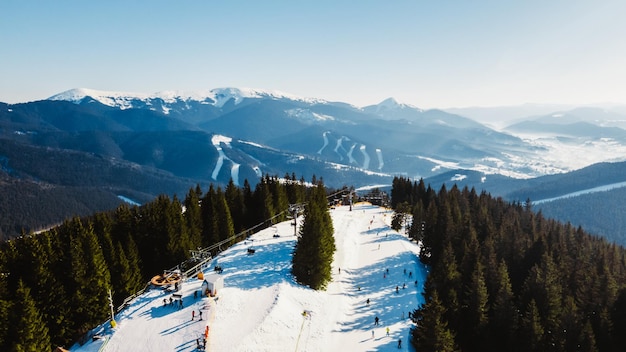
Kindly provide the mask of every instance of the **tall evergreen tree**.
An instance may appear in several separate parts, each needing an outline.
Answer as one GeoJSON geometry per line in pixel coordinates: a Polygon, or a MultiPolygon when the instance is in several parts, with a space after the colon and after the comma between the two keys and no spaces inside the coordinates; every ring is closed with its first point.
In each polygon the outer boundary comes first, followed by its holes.
{"type": "Polygon", "coordinates": [[[184,201],[185,213],[184,211],[184,216],[190,244],[193,249],[202,245],[202,216],[200,203],[200,199],[202,195],[202,192],[198,184],[195,189],[190,189],[187,194],[184,201]]]}
{"type": "Polygon", "coordinates": [[[170,262],[172,266],[182,262],[188,258],[188,249],[198,247],[191,242],[187,229],[185,220],[182,211],[182,205],[176,196],[172,200],[165,209],[165,226],[167,241],[165,258],[167,258],[166,263],[170,262]]]}
{"type": "Polygon", "coordinates": [[[324,289],[331,278],[331,266],[334,253],[336,249],[334,237],[334,231],[327,205],[325,190],[323,184],[318,184],[312,190],[312,192],[304,211],[304,219],[299,232],[299,236],[293,256],[293,266],[292,271],[297,281],[314,289],[324,289]]]}
{"type": "Polygon", "coordinates": [[[456,350],[454,333],[448,327],[447,323],[443,317],[445,313],[445,308],[442,304],[436,290],[429,301],[415,312],[415,317],[416,326],[411,330],[412,343],[418,351],[440,351],[451,352],[456,350]]]}
{"type": "Polygon", "coordinates": [[[235,233],[238,233],[244,230],[245,228],[244,216],[246,212],[243,196],[242,190],[235,185],[231,178],[228,184],[225,189],[224,194],[232,219],[235,233]]]}
{"type": "MultiPolygon", "coordinates": [[[[219,187],[216,193],[215,206],[215,212],[217,224],[218,237],[220,241],[225,240],[234,236],[234,227],[229,207],[226,200],[225,195],[219,187]]],[[[234,244],[234,240],[233,242],[230,244],[234,244]]]]}
{"type": "Polygon", "coordinates": [[[275,211],[276,215],[280,215],[276,218],[274,218],[273,223],[281,222],[287,219],[287,214],[282,212],[287,210],[289,206],[289,202],[284,185],[279,181],[278,177],[273,177],[269,179],[269,189],[272,196],[272,204],[275,211]]]}
{"type": "Polygon", "coordinates": [[[464,317],[462,320],[465,327],[457,330],[461,338],[467,341],[462,345],[467,346],[465,350],[472,351],[481,351],[485,349],[487,341],[488,307],[488,295],[481,264],[477,263],[471,276],[470,284],[466,287],[464,307],[464,317]]]}
{"type": "Polygon", "coordinates": [[[518,317],[517,308],[514,302],[514,297],[508,273],[506,262],[502,261],[498,264],[496,280],[497,286],[492,296],[491,315],[489,322],[489,332],[490,334],[489,343],[492,347],[492,350],[502,349],[503,350],[513,350],[513,338],[518,326],[518,317]]]}
{"type": "Polygon", "coordinates": [[[520,321],[520,332],[518,344],[519,351],[537,351],[541,349],[542,341],[543,341],[544,329],[541,323],[541,319],[539,311],[534,299],[531,299],[525,312],[520,321]]]}
{"type": "Polygon", "coordinates": [[[274,206],[273,202],[273,198],[269,188],[268,179],[263,177],[263,180],[256,185],[254,192],[253,200],[254,202],[254,206],[256,210],[254,213],[257,216],[254,220],[254,225],[262,223],[266,220],[273,218],[276,212],[274,206]]]}
{"type": "Polygon", "coordinates": [[[18,286],[16,293],[16,300],[12,309],[14,326],[13,341],[10,348],[11,351],[20,352],[25,352],[30,351],[34,352],[47,351],[51,351],[51,343],[49,334],[42,315],[37,308],[28,287],[20,280],[18,286]]]}
{"type": "Polygon", "coordinates": [[[11,343],[15,337],[10,335],[10,327],[12,324],[12,318],[10,314],[12,310],[12,303],[3,296],[0,300],[0,321],[5,322],[4,324],[0,324],[0,350],[8,351],[11,343]]]}
{"type": "Polygon", "coordinates": [[[109,310],[108,291],[111,287],[110,282],[110,273],[91,224],[85,227],[79,218],[75,218],[69,223],[71,240],[71,276],[73,283],[70,292],[72,292],[71,304],[76,307],[71,320],[74,325],[74,330],[81,334],[93,327],[105,319],[109,310]]]}
{"type": "Polygon", "coordinates": [[[203,226],[202,231],[202,246],[207,247],[219,242],[219,230],[218,226],[217,203],[218,202],[216,188],[211,184],[208,190],[202,200],[202,205],[201,209],[203,226]]]}

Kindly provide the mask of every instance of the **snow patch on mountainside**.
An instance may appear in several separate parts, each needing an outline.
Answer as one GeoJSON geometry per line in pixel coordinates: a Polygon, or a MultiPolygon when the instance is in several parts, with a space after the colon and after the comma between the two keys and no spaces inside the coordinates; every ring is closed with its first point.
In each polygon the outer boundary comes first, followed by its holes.
{"type": "Polygon", "coordinates": [[[296,108],[285,110],[285,113],[289,116],[307,122],[328,121],[335,120],[335,118],[329,115],[320,114],[313,112],[308,109],[296,108]]]}
{"type": "Polygon", "coordinates": [[[609,191],[613,189],[619,188],[626,187],[626,182],[615,183],[591,188],[575,192],[552,198],[544,199],[531,202],[534,205],[536,205],[556,200],[574,197],[586,194],[609,191]]]}
{"type": "Polygon", "coordinates": [[[240,164],[236,163],[231,159],[226,156],[221,145],[222,143],[229,147],[231,142],[232,142],[232,138],[220,135],[214,135],[211,140],[213,144],[218,152],[218,159],[215,166],[211,176],[212,180],[217,180],[217,178],[225,160],[232,162],[231,171],[231,177],[235,185],[239,186],[239,172],[240,164]]]}
{"type": "Polygon", "coordinates": [[[319,154],[321,155],[323,150],[326,148],[329,143],[328,139],[327,134],[331,132],[326,131],[328,132],[324,132],[322,136],[323,138],[323,146],[318,150],[317,154],[319,154]]]}
{"type": "Polygon", "coordinates": [[[369,169],[370,157],[366,150],[366,146],[365,145],[361,145],[360,148],[360,150],[364,157],[363,165],[362,168],[365,169],[369,169]]]}
{"type": "Polygon", "coordinates": [[[382,152],[382,150],[377,148],[375,151],[376,151],[376,153],[378,160],[379,163],[378,170],[382,170],[384,165],[383,157],[382,152]]]}

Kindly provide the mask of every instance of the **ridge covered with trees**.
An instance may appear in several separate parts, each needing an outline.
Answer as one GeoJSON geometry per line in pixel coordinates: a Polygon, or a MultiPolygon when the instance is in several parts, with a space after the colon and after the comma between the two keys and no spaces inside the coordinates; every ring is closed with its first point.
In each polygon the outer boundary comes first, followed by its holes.
{"type": "Polygon", "coordinates": [[[545,218],[541,213],[533,213],[530,204],[509,203],[483,192],[479,194],[472,189],[442,186],[438,192],[424,185],[423,179],[416,183],[404,178],[394,178],[392,194],[392,207],[410,208],[413,219],[409,232],[410,236],[423,242],[419,259],[431,268],[424,286],[425,303],[414,312],[412,319],[416,325],[412,331],[412,342],[418,350],[443,351],[622,351],[626,343],[626,253],[625,248],[588,234],[582,229],[545,218]]]}
{"type": "Polygon", "coordinates": [[[254,226],[258,229],[271,226],[271,220],[278,222],[286,220],[288,204],[302,203],[312,195],[312,204],[317,204],[325,194],[321,182],[310,191],[303,179],[297,180],[293,173],[282,178],[265,176],[252,190],[247,180],[240,189],[232,181],[224,188],[211,186],[206,192],[197,187],[190,189],[184,200],[161,196],[142,207],[122,205],[112,212],[97,213],[91,217],[69,219],[60,226],[38,234],[26,235],[0,244],[0,322],[0,351],[49,351],[54,346],[68,345],[108,318],[110,313],[108,292],[111,288],[115,307],[119,306],[125,298],[142,289],[151,277],[179,264],[189,258],[189,250],[212,245],[233,237],[231,244],[246,237],[246,229],[254,226]]]}

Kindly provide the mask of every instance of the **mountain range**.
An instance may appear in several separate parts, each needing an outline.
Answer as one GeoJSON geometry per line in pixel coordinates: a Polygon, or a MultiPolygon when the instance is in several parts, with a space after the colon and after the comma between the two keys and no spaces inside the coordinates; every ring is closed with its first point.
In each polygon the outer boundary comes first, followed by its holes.
{"type": "MultiPolygon", "coordinates": [[[[152,94],[109,92],[86,89],[73,89],[40,101],[17,104],[0,104],[0,189],[6,196],[0,205],[5,221],[0,226],[0,236],[8,237],[57,223],[67,217],[111,208],[125,199],[141,204],[159,194],[182,195],[197,184],[204,187],[210,183],[224,186],[232,179],[236,185],[243,185],[245,179],[253,187],[262,175],[294,175],[307,181],[314,177],[322,178],[327,186],[338,188],[344,186],[366,187],[390,185],[394,176],[424,178],[436,184],[458,180],[455,175],[474,174],[482,187],[495,194],[525,200],[522,184],[540,181],[544,175],[561,174],[599,162],[624,160],[626,145],[626,116],[617,111],[586,108],[528,117],[500,129],[495,129],[459,114],[437,109],[424,110],[389,98],[378,104],[364,107],[312,98],[303,98],[284,93],[253,89],[222,88],[198,92],[163,92],[152,94]],[[578,151],[575,155],[566,155],[569,149],[578,151]]],[[[570,192],[551,189],[542,194],[530,191],[536,188],[526,188],[535,200],[570,192]]]]}

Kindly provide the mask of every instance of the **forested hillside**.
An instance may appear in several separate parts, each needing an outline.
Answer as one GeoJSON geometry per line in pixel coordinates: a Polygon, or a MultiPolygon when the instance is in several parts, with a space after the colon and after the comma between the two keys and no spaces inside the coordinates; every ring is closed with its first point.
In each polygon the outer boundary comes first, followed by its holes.
{"type": "Polygon", "coordinates": [[[614,242],[623,246],[626,245],[626,218],[624,208],[624,199],[626,199],[626,187],[622,187],[601,192],[597,192],[579,195],[571,198],[564,198],[538,204],[533,204],[533,210],[540,211],[545,217],[557,219],[564,222],[569,222],[575,226],[584,226],[585,230],[595,235],[599,235],[605,238],[609,241],[614,242]]]}
{"type": "Polygon", "coordinates": [[[244,230],[254,226],[260,228],[272,225],[271,218],[276,222],[286,220],[288,204],[304,202],[308,192],[303,179],[298,180],[293,174],[280,180],[276,177],[264,177],[252,191],[247,181],[241,189],[231,182],[225,189],[211,187],[205,191],[198,187],[190,189],[184,200],[162,196],[142,207],[121,205],[113,212],[100,213],[86,218],[74,218],[53,229],[39,234],[24,236],[2,243],[0,247],[0,322],[0,351],[34,350],[41,351],[51,350],[53,346],[66,346],[77,339],[90,329],[105,321],[109,315],[108,289],[113,291],[114,306],[118,307],[124,298],[143,288],[151,277],[175,266],[189,258],[189,250],[209,246],[239,234],[232,242],[247,238],[244,230]]]}
{"type": "Polygon", "coordinates": [[[396,177],[392,192],[393,207],[410,207],[413,217],[410,235],[423,241],[420,259],[431,267],[424,289],[425,304],[413,312],[412,318],[416,326],[412,333],[412,342],[420,351],[623,351],[626,341],[626,254],[624,248],[588,234],[582,229],[548,219],[531,211],[531,206],[507,202],[473,190],[442,187],[438,192],[420,183],[396,177]]]}

